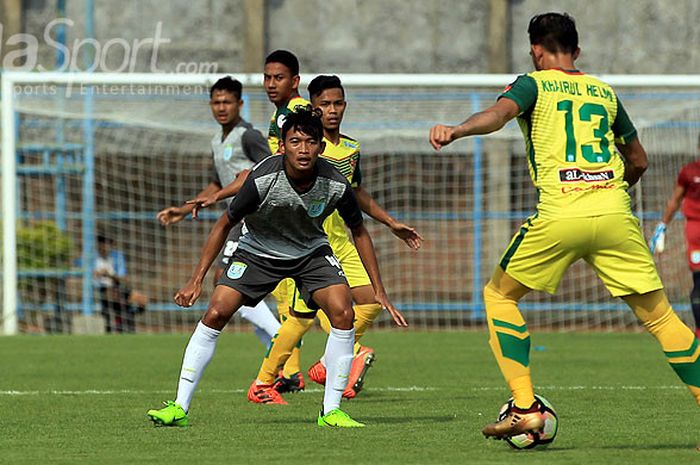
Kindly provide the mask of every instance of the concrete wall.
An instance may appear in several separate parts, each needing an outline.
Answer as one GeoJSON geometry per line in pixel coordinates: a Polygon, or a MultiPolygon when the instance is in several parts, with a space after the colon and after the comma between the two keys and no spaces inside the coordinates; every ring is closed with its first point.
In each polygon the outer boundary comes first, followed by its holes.
{"type": "MultiPolygon", "coordinates": [[[[161,23],[159,36],[164,40],[169,39],[169,43],[164,43],[157,49],[156,66],[161,71],[175,71],[178,63],[217,63],[220,71],[235,71],[242,60],[241,36],[239,32],[243,27],[242,0],[229,0],[225,2],[210,0],[175,0],[166,2],[155,0],[133,0],[126,2],[115,2],[107,0],[95,0],[94,27],[96,39],[103,45],[111,39],[122,38],[130,44],[133,53],[133,40],[154,39],[161,23]]],[[[51,20],[56,19],[55,0],[30,0],[25,3],[24,20],[24,31],[40,37],[40,63],[51,68],[55,63],[55,50],[46,44],[42,36],[51,20]]],[[[75,22],[74,26],[66,26],[68,48],[73,49],[74,41],[85,37],[85,0],[66,0],[67,8],[66,17],[75,22]]],[[[147,43],[140,48],[137,55],[135,71],[150,71],[153,47],[147,43]]],[[[120,65],[123,55],[119,46],[115,46],[107,55],[108,66],[113,69],[120,65]]],[[[57,28],[53,27],[51,35],[55,37],[57,28]]]]}
{"type": "MultiPolygon", "coordinates": [[[[430,72],[473,73],[488,72],[487,47],[489,0],[268,0],[262,1],[267,13],[265,49],[288,48],[299,54],[304,72],[430,72]]],[[[510,70],[516,73],[530,69],[526,29],[529,18],[538,11],[568,11],[577,19],[583,52],[579,63],[581,68],[595,73],[700,73],[700,2],[693,0],[586,0],[511,0],[509,32],[510,70]]],[[[158,69],[174,71],[179,63],[218,63],[219,71],[239,71],[244,54],[241,32],[245,26],[244,0],[173,0],[166,2],[151,0],[120,2],[95,0],[95,27],[97,39],[102,43],[116,36],[130,41],[154,37],[158,22],[162,23],[161,37],[171,40],[159,48],[157,63],[158,69]]],[[[28,0],[23,3],[23,30],[40,38],[40,63],[50,67],[55,61],[55,52],[42,39],[45,26],[55,17],[55,0],[28,0]]],[[[68,31],[69,44],[84,35],[85,0],[67,0],[67,16],[76,22],[68,31]]],[[[151,55],[149,47],[143,47],[137,60],[137,70],[149,71],[151,55]]],[[[116,67],[122,58],[115,49],[106,63],[116,67]]]]}
{"type": "Polygon", "coordinates": [[[488,2],[483,0],[428,1],[420,0],[359,1],[336,0],[325,1],[291,0],[268,1],[268,48],[291,48],[299,55],[305,69],[312,71],[399,73],[404,72],[481,72],[487,68],[486,57],[483,53],[488,15],[488,2]]]}

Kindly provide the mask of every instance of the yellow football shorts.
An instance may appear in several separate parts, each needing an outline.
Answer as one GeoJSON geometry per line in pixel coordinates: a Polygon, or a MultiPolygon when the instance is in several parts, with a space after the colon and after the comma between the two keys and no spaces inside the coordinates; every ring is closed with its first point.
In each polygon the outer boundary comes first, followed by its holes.
{"type": "MultiPolygon", "coordinates": [[[[340,263],[350,287],[353,288],[372,284],[357,251],[355,247],[346,234],[343,240],[336,235],[330,237],[330,244],[334,254],[340,263]]],[[[297,289],[293,280],[289,279],[288,282],[287,295],[290,307],[296,312],[301,313],[314,313],[315,311],[308,308],[301,297],[298,289],[297,289]]]]}
{"type": "MultiPolygon", "coordinates": [[[[288,306],[288,298],[287,291],[290,282],[293,286],[293,280],[289,278],[284,278],[276,287],[271,294],[277,303],[278,309],[283,309],[288,306]]],[[[285,314],[284,310],[281,311],[285,314]]]]}
{"type": "Polygon", "coordinates": [[[542,219],[536,215],[529,218],[514,236],[500,261],[500,267],[509,275],[524,285],[533,289],[555,293],[565,271],[577,260],[583,259],[591,266],[614,297],[636,294],[642,294],[663,288],[653,259],[644,239],[638,219],[630,214],[613,214],[593,217],[560,219],[542,219]]]}

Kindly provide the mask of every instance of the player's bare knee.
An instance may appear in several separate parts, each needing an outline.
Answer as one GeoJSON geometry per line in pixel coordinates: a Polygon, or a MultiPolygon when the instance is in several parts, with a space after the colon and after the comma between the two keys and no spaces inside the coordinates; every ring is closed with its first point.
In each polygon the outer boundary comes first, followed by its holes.
{"type": "Polygon", "coordinates": [[[347,307],[328,312],[327,315],[331,323],[332,327],[337,329],[348,330],[353,328],[354,312],[351,306],[347,307]]]}
{"type": "Polygon", "coordinates": [[[232,308],[223,301],[212,301],[203,319],[204,324],[215,329],[222,329],[228,322],[233,315],[234,312],[232,308]]]}

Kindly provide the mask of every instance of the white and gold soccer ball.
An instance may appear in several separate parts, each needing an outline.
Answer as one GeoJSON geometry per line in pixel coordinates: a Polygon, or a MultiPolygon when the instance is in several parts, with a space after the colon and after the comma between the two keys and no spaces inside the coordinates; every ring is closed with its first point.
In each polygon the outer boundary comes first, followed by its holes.
{"type": "MultiPolygon", "coordinates": [[[[544,425],[541,431],[533,433],[525,433],[510,437],[505,439],[508,444],[515,449],[523,449],[544,448],[553,442],[557,434],[559,427],[558,417],[551,403],[542,396],[536,395],[535,397],[540,405],[540,412],[544,418],[544,425]]],[[[498,418],[499,421],[505,418],[513,407],[513,399],[511,398],[501,407],[498,418]]]]}

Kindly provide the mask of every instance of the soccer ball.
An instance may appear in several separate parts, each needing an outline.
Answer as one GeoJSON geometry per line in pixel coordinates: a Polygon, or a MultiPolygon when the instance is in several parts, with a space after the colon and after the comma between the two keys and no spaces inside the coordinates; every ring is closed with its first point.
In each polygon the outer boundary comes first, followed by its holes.
{"type": "MultiPolygon", "coordinates": [[[[535,397],[541,406],[540,411],[544,418],[544,426],[542,431],[533,433],[525,433],[510,437],[505,439],[508,444],[515,449],[524,449],[543,448],[552,443],[555,438],[558,431],[558,417],[551,403],[541,396],[537,395],[535,397]]],[[[513,407],[513,400],[511,397],[500,409],[498,420],[504,419],[513,407]]]]}

